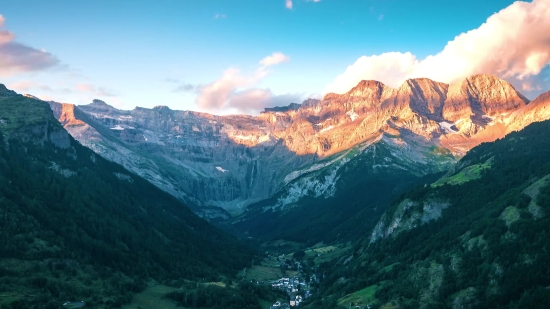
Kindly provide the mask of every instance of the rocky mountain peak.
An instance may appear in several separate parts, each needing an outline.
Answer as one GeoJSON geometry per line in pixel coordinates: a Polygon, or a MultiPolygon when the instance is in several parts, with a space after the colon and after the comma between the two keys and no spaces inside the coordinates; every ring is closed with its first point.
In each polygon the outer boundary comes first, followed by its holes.
{"type": "Polygon", "coordinates": [[[483,107],[488,104],[497,105],[507,104],[507,109],[514,109],[529,103],[529,100],[520,93],[508,82],[495,76],[486,74],[479,74],[470,77],[465,80],[465,82],[468,86],[470,92],[481,102],[485,103],[483,107]]]}
{"type": "Polygon", "coordinates": [[[162,105],[158,105],[153,107],[153,110],[162,111],[171,111],[171,110],[168,106],[162,105]]]}
{"type": "Polygon", "coordinates": [[[71,104],[61,103],[51,101],[49,104],[52,110],[54,115],[62,125],[66,128],[70,126],[83,126],[87,124],[76,117],[74,112],[75,110],[75,105],[71,104]]]}
{"type": "Polygon", "coordinates": [[[101,100],[97,99],[94,99],[91,104],[83,105],[84,107],[96,110],[107,111],[112,111],[117,109],[101,100]]]}
{"type": "Polygon", "coordinates": [[[342,107],[346,110],[364,110],[362,111],[370,110],[376,107],[387,98],[391,97],[395,90],[387,86],[380,82],[371,80],[363,80],[356,86],[346,93],[342,94],[329,93],[325,95],[322,101],[322,104],[328,107],[334,104],[342,107]]]}
{"type": "Polygon", "coordinates": [[[370,80],[362,80],[359,84],[350,90],[347,94],[353,97],[368,97],[377,96],[379,99],[383,91],[386,87],[384,84],[378,81],[370,80]]]}
{"type": "Polygon", "coordinates": [[[103,105],[108,105],[107,103],[103,101],[98,99],[94,99],[91,104],[98,105],[98,106],[103,105]]]}
{"type": "Polygon", "coordinates": [[[550,119],[550,91],[542,94],[526,106],[512,113],[512,115],[508,118],[506,122],[508,126],[510,131],[515,131],[520,130],[531,123],[536,122],[542,121],[550,119]]]}
{"type": "Polygon", "coordinates": [[[305,100],[301,105],[302,108],[308,108],[316,106],[320,101],[321,100],[309,98],[305,100]]]}
{"type": "Polygon", "coordinates": [[[529,104],[536,105],[540,104],[544,102],[550,101],[550,91],[547,91],[536,98],[535,100],[531,101],[531,103],[529,104]]]}
{"type": "Polygon", "coordinates": [[[526,105],[530,102],[521,94],[508,82],[492,75],[484,74],[479,74],[467,78],[459,82],[450,85],[443,111],[443,117],[448,120],[453,121],[463,118],[472,117],[477,118],[485,116],[496,116],[507,113],[526,105]]]}
{"type": "Polygon", "coordinates": [[[431,119],[440,120],[442,119],[442,109],[446,98],[449,85],[431,80],[427,78],[408,79],[398,90],[401,96],[408,95],[410,101],[409,106],[412,111],[420,115],[425,116],[431,119]]]}

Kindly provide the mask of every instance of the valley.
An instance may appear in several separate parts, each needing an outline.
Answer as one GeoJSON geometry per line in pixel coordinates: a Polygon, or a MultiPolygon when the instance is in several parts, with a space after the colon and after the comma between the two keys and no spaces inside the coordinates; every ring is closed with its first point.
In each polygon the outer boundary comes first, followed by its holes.
{"type": "MultiPolygon", "coordinates": [[[[544,248],[544,239],[523,229],[545,232],[546,204],[547,172],[547,142],[537,136],[546,136],[549,122],[533,123],[550,118],[546,111],[550,103],[547,93],[530,102],[503,81],[489,76],[473,76],[467,83],[500,86],[498,92],[517,98],[515,104],[504,104],[493,96],[476,115],[441,105],[439,111],[426,111],[434,99],[415,100],[411,89],[406,100],[368,98],[372,86],[391,97],[396,91],[375,83],[364,82],[344,96],[327,95],[323,101],[310,101],[287,109],[269,110],[259,116],[216,116],[158,108],[121,111],[99,101],[83,106],[47,102],[0,88],[2,147],[2,240],[5,245],[0,266],[2,273],[0,306],[21,309],[46,302],[47,306],[114,308],[178,307],[189,308],[333,308],[353,306],[379,308],[416,308],[474,306],[490,303],[535,303],[548,295],[538,287],[545,286],[547,276],[534,274],[531,266],[543,264],[544,252],[535,253],[518,239],[527,239],[544,248]],[[331,109],[348,104],[359,88],[364,94],[354,108],[364,106],[366,112],[347,115],[328,130],[319,129],[299,147],[284,131],[309,117],[333,117],[340,112],[331,109]],[[311,152],[311,141],[329,133],[363,132],[361,138],[311,152]],[[501,280],[521,271],[530,279],[513,287],[501,280]],[[512,246],[520,252],[504,260],[498,252],[510,252],[512,246]],[[251,138],[251,134],[270,134],[270,141],[251,138]],[[478,265],[479,276],[466,269],[460,265],[478,265]],[[284,119],[277,124],[262,121],[273,116],[284,119]],[[461,127],[466,116],[476,124],[461,127]],[[477,121],[480,112],[492,121],[477,121]],[[227,233],[213,229],[205,219],[227,233]],[[517,289],[533,291],[520,295],[517,289]]],[[[438,99],[475,110],[482,100],[477,92],[476,100],[438,99]]],[[[409,88],[421,82],[440,91],[447,88],[424,80],[407,82],[409,88]]],[[[462,88],[452,84],[448,93],[462,88]]]]}
{"type": "Polygon", "coordinates": [[[475,75],[450,85],[426,79],[410,79],[396,90],[376,81],[363,81],[345,94],[328,94],[321,100],[310,100],[287,107],[267,109],[258,116],[239,115],[219,116],[197,112],[172,110],[165,106],[158,106],[152,109],[119,110],[98,99],[87,105],[64,104],[49,102],[55,116],[73,137],[105,158],[120,164],[187,204],[195,213],[220,227],[237,235],[267,240],[280,238],[313,244],[328,240],[326,234],[341,235],[364,225],[363,233],[372,228],[388,202],[429,174],[445,171],[470,149],[481,143],[496,140],[535,121],[548,120],[547,98],[543,95],[531,103],[508,82],[490,75],[475,75]],[[345,207],[337,209],[331,206],[338,202],[345,207]],[[312,238],[299,229],[311,231],[312,238]],[[365,217],[368,223],[354,221],[365,217]]]}
{"type": "Polygon", "coordinates": [[[550,309],[550,13],[550,0],[375,1],[351,0],[66,1],[0,1],[0,309],[550,309]]]}

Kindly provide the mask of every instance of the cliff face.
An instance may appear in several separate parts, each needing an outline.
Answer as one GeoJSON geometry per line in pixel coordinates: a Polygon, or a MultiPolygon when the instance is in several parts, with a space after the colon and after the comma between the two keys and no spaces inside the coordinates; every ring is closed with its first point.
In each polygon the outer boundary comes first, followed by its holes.
{"type": "MultiPolygon", "coordinates": [[[[26,142],[31,142],[35,144],[53,143],[56,147],[63,149],[71,148],[69,134],[62,128],[60,124],[51,117],[52,112],[48,109],[48,105],[44,103],[37,105],[32,104],[35,100],[31,97],[19,95],[13,91],[7,89],[4,85],[0,84],[0,110],[5,115],[0,115],[0,132],[4,137],[5,144],[9,143],[9,139],[17,139],[26,142]]],[[[74,149],[71,149],[71,153],[74,154],[74,149]]]]}
{"type": "MultiPolygon", "coordinates": [[[[84,106],[50,103],[57,118],[77,140],[110,160],[120,163],[175,196],[197,206],[219,206],[218,216],[227,217],[225,210],[234,215],[242,213],[249,204],[271,197],[291,181],[294,172],[304,170],[318,162],[331,162],[331,158],[362,144],[388,136],[399,136],[402,154],[408,156],[405,145],[422,144],[423,149],[435,149],[434,153],[451,153],[458,157],[479,143],[497,139],[532,122],[550,118],[549,99],[543,96],[531,103],[505,81],[489,75],[475,75],[455,84],[449,85],[426,79],[410,79],[397,89],[392,89],[377,81],[363,81],[345,94],[328,94],[321,100],[309,100],[299,105],[269,109],[258,116],[237,115],[222,116],[186,111],[175,111],[161,105],[151,109],[137,108],[130,111],[118,110],[99,100],[84,106]]],[[[415,154],[420,161],[426,153],[415,154]]],[[[434,166],[435,171],[445,166],[434,166]]]]}

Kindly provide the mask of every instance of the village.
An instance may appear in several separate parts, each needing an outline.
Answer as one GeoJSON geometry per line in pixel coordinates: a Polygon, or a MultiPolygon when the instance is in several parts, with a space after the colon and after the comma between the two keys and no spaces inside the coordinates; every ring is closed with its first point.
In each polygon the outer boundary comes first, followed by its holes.
{"type": "Polygon", "coordinates": [[[266,246],[263,258],[252,266],[241,271],[240,275],[243,280],[249,280],[258,284],[266,285],[275,291],[279,291],[281,296],[276,299],[272,299],[272,303],[263,307],[271,309],[284,309],[297,308],[305,305],[315,293],[324,275],[319,274],[317,265],[321,263],[329,261],[339,256],[349,248],[348,244],[332,245],[327,245],[320,243],[308,248],[301,248],[292,242],[282,241],[276,241],[266,246]]]}
{"type": "Polygon", "coordinates": [[[302,262],[297,261],[293,262],[285,258],[284,253],[283,255],[276,257],[282,269],[294,269],[297,271],[296,275],[282,278],[271,282],[271,287],[285,292],[289,298],[288,302],[276,301],[271,307],[271,309],[281,309],[295,307],[299,306],[303,301],[312,296],[312,288],[310,284],[312,282],[317,282],[316,274],[309,275],[309,272],[304,272],[305,267],[302,262]]]}

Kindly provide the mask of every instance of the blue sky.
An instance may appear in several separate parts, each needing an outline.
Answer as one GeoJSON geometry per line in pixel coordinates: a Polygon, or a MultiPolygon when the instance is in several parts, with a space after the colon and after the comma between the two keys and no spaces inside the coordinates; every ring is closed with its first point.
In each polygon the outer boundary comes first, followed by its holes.
{"type": "MultiPolygon", "coordinates": [[[[510,6],[514,1],[496,0],[431,1],[363,0],[250,0],[114,1],[0,0],[0,14],[4,20],[1,30],[12,35],[6,44],[18,44],[45,54],[37,58],[30,58],[31,65],[10,69],[11,62],[0,60],[0,81],[22,93],[30,93],[44,99],[85,105],[95,97],[123,109],[166,105],[173,109],[210,111],[217,114],[236,113],[257,113],[264,106],[286,104],[310,97],[321,97],[326,91],[351,88],[357,79],[373,77],[393,86],[406,77],[412,77],[419,72],[448,82],[464,72],[442,77],[427,69],[413,69],[407,64],[407,76],[378,69],[373,73],[368,72],[379,65],[385,68],[404,61],[416,62],[441,52],[456,36],[481,27],[490,16],[510,6]],[[380,60],[369,57],[389,52],[400,53],[380,60]],[[269,65],[262,65],[259,61],[280,52],[269,65]],[[403,60],[407,51],[415,58],[403,60]]],[[[529,78],[538,77],[540,86],[528,85],[524,89],[539,90],[547,79],[547,56],[538,65],[543,72],[524,76],[527,68],[502,73],[500,68],[485,68],[506,77],[524,82],[529,78]]],[[[536,52],[547,51],[545,35],[541,34],[541,46],[536,46],[536,52]]],[[[541,11],[528,2],[522,7],[507,9],[541,11]]],[[[510,46],[509,38],[498,44],[510,46]]],[[[550,31],[543,20],[542,30],[550,31]]],[[[532,53],[517,61],[524,62],[532,53]]],[[[9,49],[2,51],[9,56],[9,49]]]]}

